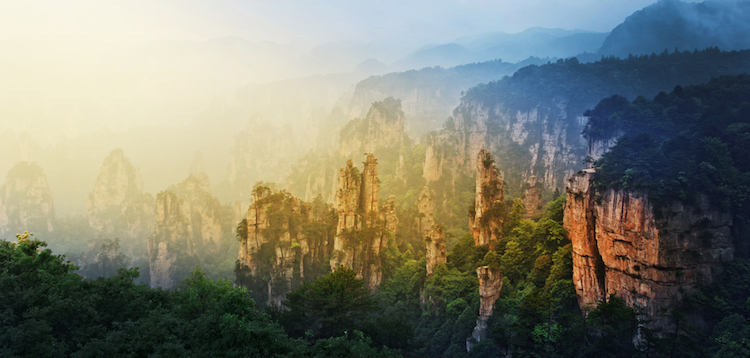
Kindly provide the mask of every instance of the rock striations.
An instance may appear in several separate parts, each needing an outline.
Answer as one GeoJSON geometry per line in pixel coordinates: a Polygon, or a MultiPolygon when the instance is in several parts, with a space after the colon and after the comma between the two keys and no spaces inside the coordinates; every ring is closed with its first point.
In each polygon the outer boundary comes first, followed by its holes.
{"type": "Polygon", "coordinates": [[[474,239],[475,245],[484,245],[497,242],[499,233],[502,228],[502,223],[498,218],[498,212],[504,200],[504,181],[496,166],[491,153],[483,149],[478,152],[476,164],[476,186],[475,203],[473,215],[470,216],[469,223],[474,239]]]}
{"type": "Polygon", "coordinates": [[[695,291],[698,286],[710,283],[721,270],[721,263],[734,259],[734,250],[731,233],[733,221],[731,215],[717,211],[709,206],[707,198],[703,198],[697,207],[691,207],[675,202],[661,208],[661,214],[658,218],[646,194],[609,189],[601,193],[595,193],[592,187],[593,169],[586,169],[570,178],[567,187],[567,200],[564,214],[564,225],[573,244],[573,278],[580,305],[584,307],[605,299],[610,295],[620,296],[629,305],[640,308],[655,326],[668,326],[668,319],[663,316],[663,310],[686,295],[695,291]]]}
{"type": "Polygon", "coordinates": [[[447,263],[446,246],[442,227],[435,224],[434,215],[435,205],[429,188],[425,186],[421,191],[416,205],[419,214],[417,220],[418,230],[425,244],[426,266],[426,274],[428,277],[432,275],[436,266],[447,263]]]}
{"type": "Polygon", "coordinates": [[[0,235],[6,236],[27,231],[38,234],[52,232],[55,215],[52,194],[45,175],[41,167],[34,162],[21,161],[17,163],[8,171],[5,184],[0,189],[0,235]]]}
{"type": "Polygon", "coordinates": [[[347,266],[357,272],[357,277],[362,278],[369,289],[374,291],[379,287],[382,276],[380,253],[387,247],[390,236],[395,233],[389,230],[397,226],[397,219],[395,215],[395,198],[390,198],[386,204],[386,211],[381,217],[378,202],[379,180],[377,174],[377,160],[373,154],[367,154],[362,175],[354,165],[351,160],[347,161],[347,166],[340,169],[335,205],[338,221],[330,263],[332,270],[342,266],[347,266]]]}

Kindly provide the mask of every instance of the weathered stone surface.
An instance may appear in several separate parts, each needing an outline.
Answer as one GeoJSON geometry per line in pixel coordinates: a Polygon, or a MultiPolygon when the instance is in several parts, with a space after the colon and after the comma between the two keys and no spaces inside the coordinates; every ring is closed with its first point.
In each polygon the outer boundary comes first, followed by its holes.
{"type": "Polygon", "coordinates": [[[604,287],[604,273],[602,265],[597,266],[597,262],[601,262],[595,235],[595,209],[594,196],[591,192],[590,181],[593,174],[593,169],[586,169],[571,177],[566,188],[567,196],[564,212],[564,226],[567,230],[572,243],[573,249],[572,255],[574,268],[573,273],[573,280],[578,296],[579,304],[583,307],[587,305],[596,304],[597,300],[603,299],[606,291],[604,287]]]}
{"type": "Polygon", "coordinates": [[[371,152],[367,156],[361,176],[351,160],[347,161],[347,166],[340,170],[335,206],[338,217],[337,229],[330,261],[331,270],[334,270],[340,266],[346,266],[357,272],[357,277],[363,279],[370,290],[375,291],[379,286],[382,276],[380,252],[388,245],[389,232],[394,233],[398,223],[395,213],[395,198],[389,199],[384,208],[384,215],[380,215],[381,210],[378,205],[379,183],[377,165],[377,160],[371,152]]]}
{"type": "Polygon", "coordinates": [[[523,199],[523,203],[525,211],[524,214],[524,218],[528,219],[540,213],[542,209],[543,203],[541,196],[539,185],[538,181],[536,176],[530,176],[527,182],[525,187],[523,199]]]}
{"type": "Polygon", "coordinates": [[[361,224],[361,218],[357,211],[360,208],[361,184],[362,179],[358,169],[354,167],[351,159],[347,161],[347,166],[340,170],[335,204],[334,206],[338,216],[338,221],[332,257],[330,263],[332,270],[342,265],[353,268],[354,247],[345,247],[346,243],[345,234],[355,231],[361,224]]]}
{"type": "Polygon", "coordinates": [[[587,170],[571,178],[568,187],[568,202],[565,209],[565,226],[573,243],[574,283],[579,294],[579,303],[583,306],[592,305],[612,294],[619,296],[628,304],[639,308],[660,327],[668,323],[660,314],[661,310],[696,290],[698,286],[710,283],[721,270],[721,264],[734,258],[731,230],[733,222],[730,214],[717,211],[709,205],[707,199],[703,198],[697,207],[689,207],[677,202],[672,203],[662,208],[662,217],[657,219],[652,205],[645,194],[611,190],[601,193],[601,204],[595,204],[589,181],[593,170],[587,170]]]}
{"type": "Polygon", "coordinates": [[[483,149],[477,154],[476,169],[477,167],[476,181],[475,208],[474,216],[470,218],[470,227],[473,234],[475,245],[484,245],[492,242],[496,242],[498,233],[502,228],[502,222],[492,216],[492,209],[503,203],[504,195],[503,179],[495,166],[491,153],[483,149]]]}
{"type": "MultiPolygon", "coordinates": [[[[287,294],[301,285],[305,280],[307,274],[317,274],[315,267],[321,266],[321,261],[329,254],[327,231],[322,229],[318,237],[308,237],[304,228],[305,225],[326,225],[328,207],[314,209],[312,204],[304,202],[283,191],[273,194],[269,188],[259,187],[253,191],[253,202],[248,209],[246,221],[247,225],[247,235],[240,238],[239,263],[249,269],[249,284],[257,285],[265,280],[265,305],[280,307],[287,294]]],[[[249,287],[255,291],[259,287],[249,287]]]]}
{"type": "MultiPolygon", "coordinates": [[[[436,142],[431,145],[427,142],[426,162],[424,177],[428,182],[436,180],[446,168],[466,172],[477,170],[475,159],[480,150],[485,149],[495,154],[500,165],[520,169],[522,178],[534,175],[549,188],[563,188],[563,178],[571,175],[585,157],[586,141],[579,135],[585,124],[585,117],[572,117],[569,113],[569,101],[563,98],[553,98],[546,102],[523,110],[516,110],[499,98],[495,101],[485,101],[464,99],[454,111],[452,116],[434,138],[436,142]],[[441,155],[435,155],[431,150],[442,151],[441,155]]],[[[509,177],[508,186],[519,189],[522,184],[519,177],[509,177]]]]}
{"type": "MultiPolygon", "coordinates": [[[[503,275],[499,271],[489,266],[483,266],[476,269],[479,280],[479,286],[480,304],[479,315],[476,321],[476,325],[471,336],[478,342],[487,338],[487,322],[493,313],[495,301],[498,299],[502,288],[503,275]]],[[[467,340],[467,349],[471,350],[470,344],[467,340]]]]}
{"type": "Polygon", "coordinates": [[[199,258],[218,254],[227,245],[233,243],[233,231],[235,224],[230,221],[234,216],[232,207],[222,205],[211,195],[208,177],[204,174],[191,174],[186,180],[157,195],[155,231],[148,241],[149,264],[151,271],[151,287],[170,287],[192,271],[199,258]],[[182,265],[178,268],[173,266],[177,264],[182,265]]]}
{"type": "Polygon", "coordinates": [[[0,189],[0,235],[11,235],[28,231],[38,234],[52,232],[55,215],[52,194],[45,175],[41,167],[33,162],[22,161],[15,164],[8,172],[5,183],[0,189]]]}
{"type": "Polygon", "coordinates": [[[143,192],[143,185],[139,170],[132,165],[121,149],[114,149],[104,160],[92,192],[88,195],[86,203],[86,211],[90,227],[99,233],[111,237],[117,237],[123,240],[124,248],[131,253],[130,246],[144,243],[147,236],[153,233],[155,220],[155,202],[153,196],[143,192]]]}
{"type": "Polygon", "coordinates": [[[432,196],[429,188],[425,186],[421,191],[417,203],[417,208],[419,215],[417,220],[418,230],[425,244],[426,266],[426,276],[432,276],[436,265],[447,263],[446,248],[443,231],[440,226],[435,224],[434,213],[435,208],[432,196]]]}

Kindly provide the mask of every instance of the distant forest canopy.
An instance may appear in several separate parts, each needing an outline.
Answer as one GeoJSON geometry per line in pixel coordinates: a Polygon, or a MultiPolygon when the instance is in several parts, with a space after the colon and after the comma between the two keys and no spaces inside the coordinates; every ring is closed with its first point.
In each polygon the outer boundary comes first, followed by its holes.
{"type": "Polygon", "coordinates": [[[649,55],[631,56],[622,59],[612,56],[604,56],[598,61],[590,63],[581,63],[576,58],[572,58],[542,65],[531,65],[520,69],[511,76],[474,87],[468,90],[461,100],[466,102],[476,101],[485,105],[501,102],[511,111],[527,111],[557,97],[562,97],[569,100],[568,115],[571,119],[581,116],[585,110],[591,108],[601,99],[616,94],[631,99],[641,96],[651,97],[662,91],[671,90],[676,84],[685,85],[705,83],[714,77],[750,72],[750,50],[726,51],[714,47],[699,51],[678,51],[670,53],[666,48],[659,54],[653,53],[649,55]]]}

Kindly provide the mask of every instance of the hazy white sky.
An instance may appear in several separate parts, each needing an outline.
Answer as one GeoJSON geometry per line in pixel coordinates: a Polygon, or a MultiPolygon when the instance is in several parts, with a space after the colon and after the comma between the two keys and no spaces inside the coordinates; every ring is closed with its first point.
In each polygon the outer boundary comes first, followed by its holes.
{"type": "Polygon", "coordinates": [[[301,41],[311,44],[339,40],[370,41],[407,39],[417,42],[442,42],[464,35],[495,31],[516,32],[535,26],[598,31],[609,31],[631,13],[650,4],[653,0],[522,0],[394,0],[360,1],[345,0],[301,1],[214,0],[210,1],[186,0],[132,0],[122,1],[50,0],[44,1],[0,0],[0,40],[28,40],[70,38],[94,38],[116,40],[202,40],[226,36],[238,36],[251,40],[280,42],[301,41]]]}

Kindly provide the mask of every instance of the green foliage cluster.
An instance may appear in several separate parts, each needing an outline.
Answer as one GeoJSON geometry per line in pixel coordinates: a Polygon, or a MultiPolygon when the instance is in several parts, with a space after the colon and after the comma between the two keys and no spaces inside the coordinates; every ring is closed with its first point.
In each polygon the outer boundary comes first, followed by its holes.
{"type": "Polygon", "coordinates": [[[370,339],[358,331],[313,341],[289,338],[281,327],[266,314],[256,310],[254,302],[244,288],[235,288],[226,280],[212,281],[199,269],[172,290],[153,289],[133,281],[138,275],[138,269],[120,270],[117,275],[105,278],[85,279],[72,272],[77,268],[61,256],[53,255],[44,243],[27,235],[19,236],[17,242],[0,241],[0,354],[4,357],[145,357],[299,357],[340,356],[353,357],[398,356],[398,351],[374,349],[370,339]]]}
{"type": "Polygon", "coordinates": [[[750,75],[720,77],[702,85],[683,87],[678,86],[669,94],[662,92],[652,100],[640,97],[631,102],[616,96],[601,101],[594,110],[587,112],[591,119],[584,133],[592,139],[611,138],[617,134],[621,135],[612,149],[596,162],[595,182],[598,189],[611,188],[645,192],[658,209],[676,200],[695,205],[705,194],[718,209],[731,212],[745,220],[750,217],[746,202],[750,192],[750,162],[747,155],[747,149],[750,142],[750,75]]]}

